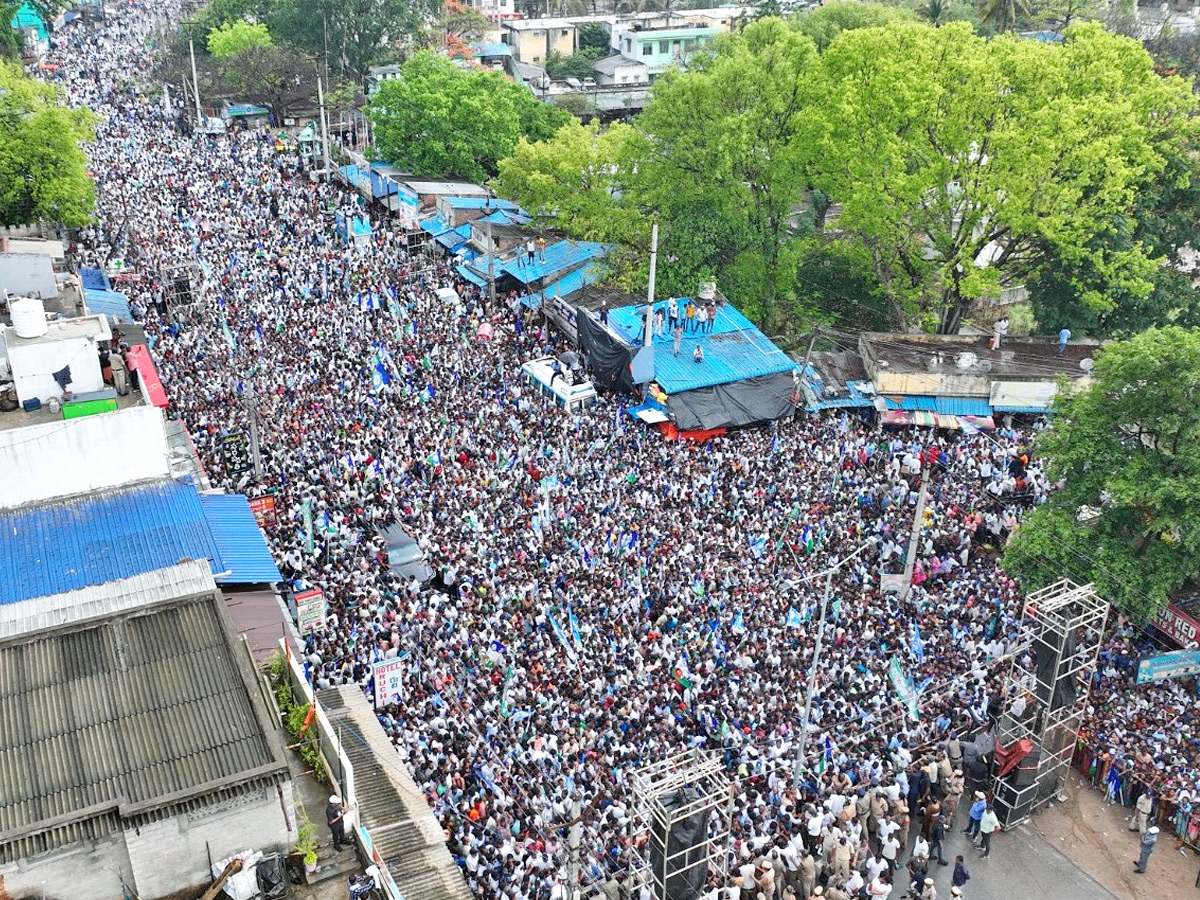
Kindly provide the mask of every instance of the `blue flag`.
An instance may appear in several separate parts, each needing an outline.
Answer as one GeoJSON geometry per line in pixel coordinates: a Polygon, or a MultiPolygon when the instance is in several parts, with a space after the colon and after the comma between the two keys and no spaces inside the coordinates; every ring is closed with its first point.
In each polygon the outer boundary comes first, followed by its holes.
{"type": "Polygon", "coordinates": [[[912,639],[911,644],[911,654],[918,663],[923,662],[924,656],[923,641],[919,626],[920,625],[914,622],[912,639]]]}
{"type": "Polygon", "coordinates": [[[739,609],[736,613],[732,623],[731,628],[734,632],[740,633],[744,633],[746,629],[744,621],[743,611],[739,609]]]}
{"type": "Polygon", "coordinates": [[[797,628],[802,627],[804,623],[804,619],[800,613],[796,610],[794,606],[790,606],[787,614],[786,625],[789,627],[793,627],[797,628]]]}

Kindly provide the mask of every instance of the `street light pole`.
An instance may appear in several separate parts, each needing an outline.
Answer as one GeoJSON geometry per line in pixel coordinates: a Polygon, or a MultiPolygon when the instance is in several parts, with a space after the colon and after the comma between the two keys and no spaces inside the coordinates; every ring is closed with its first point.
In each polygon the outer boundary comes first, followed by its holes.
{"type": "Polygon", "coordinates": [[[488,262],[488,280],[489,314],[494,314],[496,309],[496,302],[494,268],[494,247],[492,233],[492,213],[491,198],[487,197],[483,210],[485,220],[488,262]]]}
{"type": "Polygon", "coordinates": [[[189,31],[189,48],[195,104],[196,120],[197,129],[203,125],[203,117],[198,86],[198,80],[194,49],[194,39],[189,31]]]}
{"type": "Polygon", "coordinates": [[[820,610],[816,642],[807,685],[803,715],[793,768],[793,787],[799,791],[804,757],[807,742],[809,721],[822,649],[824,628],[828,605],[831,596],[833,575],[844,565],[852,560],[865,550],[878,544],[879,538],[872,537],[847,556],[836,562],[823,573],[827,576],[820,610]]]}

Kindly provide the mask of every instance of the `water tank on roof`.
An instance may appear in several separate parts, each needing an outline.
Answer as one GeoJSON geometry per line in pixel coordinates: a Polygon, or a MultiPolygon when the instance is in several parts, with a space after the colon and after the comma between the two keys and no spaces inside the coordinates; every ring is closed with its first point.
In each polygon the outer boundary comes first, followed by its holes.
{"type": "Polygon", "coordinates": [[[35,338],[46,334],[48,327],[45,315],[44,303],[40,300],[31,298],[21,298],[11,303],[11,316],[14,329],[18,337],[25,338],[35,338]]]}
{"type": "Polygon", "coordinates": [[[700,282],[698,292],[698,298],[702,300],[707,301],[714,299],[716,294],[716,282],[700,282]]]}

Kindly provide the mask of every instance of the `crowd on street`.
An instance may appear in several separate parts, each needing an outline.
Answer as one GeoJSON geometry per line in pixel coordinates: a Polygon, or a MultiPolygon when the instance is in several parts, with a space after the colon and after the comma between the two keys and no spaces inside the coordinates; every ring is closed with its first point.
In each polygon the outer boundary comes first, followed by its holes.
{"type": "MultiPolygon", "coordinates": [[[[115,7],[102,28],[77,24],[56,35],[51,60],[69,101],[100,114],[89,163],[99,186],[99,222],[83,233],[78,251],[85,266],[121,259],[164,386],[215,485],[276,496],[279,523],[267,533],[284,575],[323,590],[331,606],[324,626],[306,636],[306,667],[318,688],[356,683],[374,700],[373,663],[403,661],[401,694],[379,710],[381,724],[444,827],[449,845],[477,896],[518,900],[559,897],[567,877],[612,890],[633,856],[631,773],[692,747],[720,755],[735,786],[729,879],[709,882],[707,897],[734,900],[824,897],[962,896],[969,869],[941,856],[948,829],[975,827],[986,857],[990,808],[964,768],[963,740],[999,716],[1022,604],[1018,587],[997,565],[997,552],[1024,512],[1052,489],[1029,450],[1036,424],[963,435],[912,428],[885,431],[850,415],[807,416],[702,442],[670,442],[628,417],[613,397],[578,415],[554,407],[520,380],[520,363],[561,349],[541,318],[506,300],[496,307],[392,222],[376,219],[369,248],[349,249],[334,235],[333,215],[363,212],[348,190],[312,180],[265,129],[215,136],[186,133],[150,83],[153,29],[177,12],[171,3],[115,7]],[[405,582],[388,569],[381,527],[399,523],[417,538],[437,575],[432,583],[405,582]],[[794,785],[793,764],[828,570],[834,568],[802,776],[794,785]],[[226,471],[221,439],[246,432],[257,415],[265,474],[226,471]],[[928,498],[907,595],[886,591],[881,575],[904,573],[921,482],[928,472],[928,498]],[[185,263],[201,273],[192,307],[172,309],[161,273],[185,263]],[[918,699],[908,705],[888,672],[895,660],[918,699]],[[494,324],[490,341],[476,337],[483,320],[494,324]],[[458,303],[434,294],[450,285],[458,303]]],[[[1104,739],[1193,792],[1197,779],[1195,683],[1135,691],[1123,682],[1095,707],[1104,739]]]]}

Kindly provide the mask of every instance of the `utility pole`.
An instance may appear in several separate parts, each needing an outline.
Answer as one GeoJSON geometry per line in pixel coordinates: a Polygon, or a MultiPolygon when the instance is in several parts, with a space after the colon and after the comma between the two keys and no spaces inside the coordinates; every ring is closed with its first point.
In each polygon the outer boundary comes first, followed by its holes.
{"type": "Polygon", "coordinates": [[[189,47],[195,104],[196,122],[197,128],[202,127],[204,123],[198,86],[198,80],[194,49],[194,39],[189,31],[189,47]]]}
{"type": "Polygon", "coordinates": [[[819,325],[815,325],[806,352],[802,366],[801,373],[801,378],[805,378],[808,367],[815,342],[820,333],[819,325]]]}
{"type": "Polygon", "coordinates": [[[488,196],[483,209],[485,220],[488,267],[488,283],[489,313],[494,315],[496,308],[496,302],[494,268],[494,247],[492,233],[492,213],[491,198],[488,196]]]}
{"type": "Polygon", "coordinates": [[[318,86],[319,111],[322,139],[323,174],[328,181],[331,174],[331,167],[329,151],[329,143],[326,112],[323,93],[322,79],[318,76],[317,80],[318,86]]]}
{"type": "Polygon", "coordinates": [[[878,538],[872,537],[847,556],[836,562],[825,572],[826,582],[821,605],[816,639],[806,692],[804,709],[793,767],[793,786],[798,792],[800,785],[804,758],[807,742],[809,721],[822,649],[826,615],[829,601],[831,596],[833,575],[844,565],[864,551],[878,543],[878,538]]]}
{"type": "Polygon", "coordinates": [[[653,334],[652,329],[652,317],[655,298],[655,290],[657,255],[658,233],[658,226],[656,221],[652,226],[650,263],[647,302],[644,331],[644,346],[651,347],[653,334]]]}
{"type": "Polygon", "coordinates": [[[259,423],[257,399],[253,383],[248,383],[244,392],[243,396],[250,414],[250,433],[251,451],[256,483],[263,483],[263,469],[260,449],[259,432],[259,423]]]}
{"type": "Polygon", "coordinates": [[[930,471],[930,464],[926,462],[922,471],[921,482],[907,555],[900,597],[902,601],[907,599],[911,590],[911,585],[915,564],[918,543],[922,528],[922,524],[926,503],[928,482],[930,471]]]}

